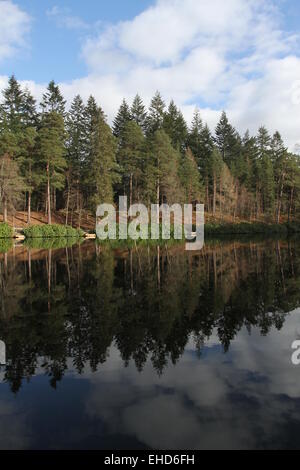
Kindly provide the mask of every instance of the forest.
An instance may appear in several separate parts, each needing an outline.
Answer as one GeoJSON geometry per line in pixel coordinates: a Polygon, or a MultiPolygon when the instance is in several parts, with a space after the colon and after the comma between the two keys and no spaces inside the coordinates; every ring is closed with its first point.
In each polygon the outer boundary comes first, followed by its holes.
{"type": "Polygon", "coordinates": [[[4,223],[8,218],[8,214],[17,211],[27,212],[27,223],[31,224],[31,211],[43,212],[51,225],[53,213],[59,211],[64,215],[65,224],[71,223],[76,212],[80,227],[81,215],[87,212],[94,214],[96,206],[103,202],[116,203],[119,195],[127,195],[130,203],[205,203],[205,208],[212,218],[228,220],[262,221],[276,224],[297,219],[300,202],[300,175],[299,156],[289,152],[279,132],[272,135],[262,125],[254,137],[247,131],[242,137],[229,121],[224,111],[213,133],[202,120],[200,113],[196,108],[190,127],[186,122],[182,113],[173,100],[167,106],[160,93],[156,92],[147,110],[139,94],[135,97],[132,103],[122,102],[112,125],[108,124],[104,111],[91,95],[86,103],[78,94],[73,100],[69,109],[58,85],[52,80],[38,104],[28,89],[23,89],[15,77],[11,75],[7,87],[3,90],[0,108],[0,202],[4,223]]]}

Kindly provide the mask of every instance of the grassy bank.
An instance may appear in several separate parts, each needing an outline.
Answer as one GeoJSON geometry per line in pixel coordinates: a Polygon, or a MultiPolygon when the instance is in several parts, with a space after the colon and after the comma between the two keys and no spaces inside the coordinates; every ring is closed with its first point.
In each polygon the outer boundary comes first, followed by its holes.
{"type": "Polygon", "coordinates": [[[252,235],[260,234],[271,235],[278,235],[287,236],[291,234],[300,233],[300,223],[291,223],[277,224],[255,223],[247,223],[243,223],[231,224],[205,224],[205,235],[211,236],[218,235],[252,235]]]}
{"type": "Polygon", "coordinates": [[[11,227],[6,223],[1,223],[0,226],[0,239],[8,239],[13,238],[13,231],[12,227],[11,227]]]}
{"type": "MultiPolygon", "coordinates": [[[[269,224],[263,223],[249,223],[245,222],[239,223],[214,223],[210,222],[205,224],[205,237],[247,235],[288,236],[295,234],[300,233],[300,223],[269,224]]],[[[26,240],[39,240],[41,244],[42,240],[55,239],[77,239],[82,238],[84,234],[83,230],[59,224],[47,225],[36,225],[28,226],[22,230],[26,240]]],[[[149,233],[149,240],[139,240],[135,241],[129,238],[126,240],[109,240],[99,243],[108,243],[112,246],[134,246],[136,243],[141,244],[155,244],[166,243],[162,236],[162,226],[160,226],[160,236],[159,240],[152,240],[149,233]]],[[[8,240],[14,238],[14,233],[12,227],[5,223],[0,223],[0,239],[4,245],[4,240],[8,240]]],[[[171,227],[171,238],[170,243],[177,243],[182,240],[175,240],[174,235],[173,227],[171,227]]],[[[117,235],[119,232],[119,226],[117,226],[117,235]]]]}
{"type": "Polygon", "coordinates": [[[83,237],[84,233],[81,229],[76,229],[72,227],[58,224],[52,225],[33,225],[26,228],[23,231],[26,239],[41,239],[62,238],[79,238],[83,237]]]}

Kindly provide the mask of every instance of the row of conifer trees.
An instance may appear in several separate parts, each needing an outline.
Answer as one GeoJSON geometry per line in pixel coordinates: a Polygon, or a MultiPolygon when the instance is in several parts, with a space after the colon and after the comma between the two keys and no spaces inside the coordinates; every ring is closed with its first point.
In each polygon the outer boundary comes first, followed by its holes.
{"type": "Polygon", "coordinates": [[[9,211],[22,210],[27,211],[29,224],[32,210],[46,212],[50,224],[52,211],[63,210],[68,224],[74,213],[79,214],[79,221],[83,211],[94,211],[97,204],[116,202],[119,195],[128,195],[129,202],[158,203],[186,203],[200,201],[205,203],[206,210],[215,216],[236,218],[268,220],[280,222],[283,217],[290,220],[296,216],[300,200],[300,170],[298,156],[289,152],[278,131],[271,137],[265,127],[260,127],[256,136],[251,136],[247,131],[242,138],[223,112],[214,133],[202,120],[199,111],[195,111],[191,127],[187,125],[182,113],[172,100],[167,107],[160,94],[156,93],[147,109],[138,94],[130,105],[124,99],[111,127],[108,123],[104,112],[92,95],[85,104],[80,95],[76,96],[68,109],[59,87],[51,80],[39,105],[27,89],[23,89],[13,75],[4,91],[0,108],[0,204],[5,221],[9,211]]]}

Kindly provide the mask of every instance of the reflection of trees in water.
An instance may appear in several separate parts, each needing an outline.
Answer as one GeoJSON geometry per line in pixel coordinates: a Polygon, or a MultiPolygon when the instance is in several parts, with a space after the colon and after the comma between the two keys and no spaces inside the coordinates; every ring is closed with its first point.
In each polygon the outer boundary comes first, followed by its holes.
{"type": "Polygon", "coordinates": [[[138,248],[125,255],[115,255],[108,249],[91,245],[36,252],[30,249],[20,258],[16,255],[2,257],[0,263],[0,318],[1,338],[7,345],[8,365],[6,369],[6,380],[10,382],[13,391],[18,391],[23,379],[32,377],[39,366],[49,376],[52,387],[63,377],[72,360],[74,368],[80,373],[88,362],[94,372],[100,364],[106,361],[110,345],[115,342],[126,366],[132,359],[140,372],[149,358],[157,372],[161,374],[169,359],[175,364],[181,356],[188,341],[192,337],[200,355],[208,337],[216,330],[225,351],[242,327],[259,327],[264,335],[273,327],[281,329],[286,313],[299,306],[300,260],[297,244],[273,242],[265,244],[209,244],[198,254],[185,253],[179,248],[138,248]]]}

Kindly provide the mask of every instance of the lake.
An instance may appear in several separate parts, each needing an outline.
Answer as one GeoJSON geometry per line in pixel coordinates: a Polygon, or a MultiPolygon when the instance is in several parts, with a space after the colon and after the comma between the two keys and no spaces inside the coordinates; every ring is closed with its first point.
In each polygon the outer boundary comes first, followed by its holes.
{"type": "Polygon", "coordinates": [[[201,252],[184,252],[184,246],[137,247],[131,250],[113,250],[90,241],[63,248],[44,247],[32,248],[21,246],[0,254],[0,339],[5,347],[5,362],[0,369],[0,448],[6,449],[247,449],[300,448],[300,367],[292,364],[292,343],[300,337],[300,240],[225,239],[208,241],[201,252]]]}

